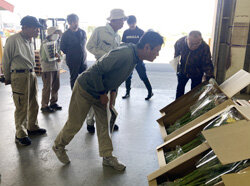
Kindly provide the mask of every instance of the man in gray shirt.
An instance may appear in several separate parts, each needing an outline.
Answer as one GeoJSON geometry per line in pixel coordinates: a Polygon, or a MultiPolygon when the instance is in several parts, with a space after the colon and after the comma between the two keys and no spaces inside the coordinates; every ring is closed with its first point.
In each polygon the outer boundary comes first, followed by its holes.
{"type": "Polygon", "coordinates": [[[31,141],[28,135],[38,134],[39,135],[46,133],[46,130],[39,127],[37,120],[38,108],[39,108],[37,100],[37,79],[34,71],[35,61],[35,57],[33,45],[32,40],[33,37],[37,37],[39,32],[39,28],[43,27],[37,20],[35,17],[30,16],[26,16],[21,20],[22,30],[21,32],[13,35],[8,38],[5,45],[3,59],[3,69],[5,77],[5,85],[11,84],[13,95],[13,99],[16,107],[15,114],[16,134],[15,138],[17,143],[21,145],[30,145],[31,141]]]}
{"type": "MultiPolygon", "coordinates": [[[[139,62],[146,60],[153,62],[155,58],[159,55],[159,52],[163,43],[163,38],[158,33],[150,31],[145,33],[137,45],[131,44],[126,44],[111,51],[103,56],[90,68],[79,76],[75,84],[70,102],[68,119],[62,130],[61,130],[56,139],[53,147],[52,147],[57,157],[61,162],[66,164],[70,162],[69,158],[66,153],[65,146],[68,145],[75,135],[80,130],[91,107],[93,107],[96,118],[96,123],[99,146],[99,153],[102,158],[103,156],[103,165],[112,167],[117,170],[123,171],[126,167],[126,166],[119,162],[116,157],[112,155],[113,148],[109,133],[107,114],[107,104],[109,100],[107,96],[107,93],[112,90],[116,90],[128,77],[139,62]]],[[[113,100],[111,98],[111,106],[113,100]]]]}

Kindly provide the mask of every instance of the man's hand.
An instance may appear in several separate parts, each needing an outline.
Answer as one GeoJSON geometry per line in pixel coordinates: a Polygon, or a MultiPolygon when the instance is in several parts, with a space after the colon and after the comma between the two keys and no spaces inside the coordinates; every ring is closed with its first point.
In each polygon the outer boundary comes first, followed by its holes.
{"type": "Polygon", "coordinates": [[[116,92],[115,91],[111,91],[110,96],[109,108],[111,108],[114,104],[116,96],[116,92]]]}
{"type": "Polygon", "coordinates": [[[102,94],[101,96],[100,94],[100,98],[101,104],[103,104],[105,106],[106,106],[109,100],[107,94],[102,94]]]}
{"type": "Polygon", "coordinates": [[[57,60],[57,62],[60,62],[61,61],[60,56],[57,52],[55,55],[55,57],[59,58],[57,60]]]}

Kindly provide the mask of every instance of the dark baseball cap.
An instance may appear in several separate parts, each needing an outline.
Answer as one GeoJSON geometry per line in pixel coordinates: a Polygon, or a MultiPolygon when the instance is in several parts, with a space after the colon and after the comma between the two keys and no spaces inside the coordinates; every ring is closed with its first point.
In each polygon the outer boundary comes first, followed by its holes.
{"type": "Polygon", "coordinates": [[[31,16],[26,16],[24,17],[23,17],[20,23],[22,26],[32,27],[43,28],[44,26],[40,24],[40,23],[35,17],[31,16]]]}

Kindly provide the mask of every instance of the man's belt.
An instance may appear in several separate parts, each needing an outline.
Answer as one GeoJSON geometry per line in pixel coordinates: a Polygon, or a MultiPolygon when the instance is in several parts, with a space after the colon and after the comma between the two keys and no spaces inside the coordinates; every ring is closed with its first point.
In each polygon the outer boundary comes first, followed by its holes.
{"type": "Polygon", "coordinates": [[[33,72],[33,69],[20,69],[18,70],[11,70],[11,72],[18,73],[22,73],[33,72]]]}

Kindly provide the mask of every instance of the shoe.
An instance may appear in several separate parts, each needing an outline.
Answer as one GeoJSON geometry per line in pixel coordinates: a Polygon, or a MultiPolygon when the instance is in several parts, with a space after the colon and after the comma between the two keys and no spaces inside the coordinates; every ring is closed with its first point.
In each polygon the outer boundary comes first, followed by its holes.
{"type": "Polygon", "coordinates": [[[26,146],[31,145],[31,141],[29,137],[19,138],[15,137],[15,142],[23,146],[26,146]]]}
{"type": "Polygon", "coordinates": [[[41,108],[41,111],[44,113],[54,113],[52,112],[56,111],[48,106],[47,107],[41,108]]]}
{"type": "Polygon", "coordinates": [[[119,126],[115,124],[114,127],[114,131],[118,131],[119,130],[119,126]]]}
{"type": "Polygon", "coordinates": [[[30,135],[42,135],[46,133],[46,129],[40,128],[38,129],[33,131],[27,130],[29,136],[30,135]]]}
{"type": "Polygon", "coordinates": [[[50,108],[54,110],[62,110],[62,107],[57,104],[52,104],[54,105],[50,105],[50,108]]]}
{"type": "Polygon", "coordinates": [[[146,96],[145,100],[148,100],[154,95],[152,91],[151,93],[149,93],[147,97],[146,96]]]}
{"type": "Polygon", "coordinates": [[[90,134],[94,134],[95,132],[95,126],[93,125],[87,125],[87,129],[90,134]]]}
{"type": "Polygon", "coordinates": [[[121,98],[124,99],[129,98],[131,96],[129,95],[131,94],[127,93],[121,98]]]}
{"type": "Polygon", "coordinates": [[[54,152],[59,160],[60,161],[65,164],[71,163],[70,162],[69,158],[66,152],[67,150],[64,148],[58,148],[54,145],[52,148],[54,152]]]}
{"type": "Polygon", "coordinates": [[[116,157],[112,156],[108,156],[110,157],[103,157],[103,164],[104,166],[108,166],[112,167],[117,170],[122,171],[124,171],[126,167],[126,166],[122,164],[122,163],[118,161],[116,157]]]}

